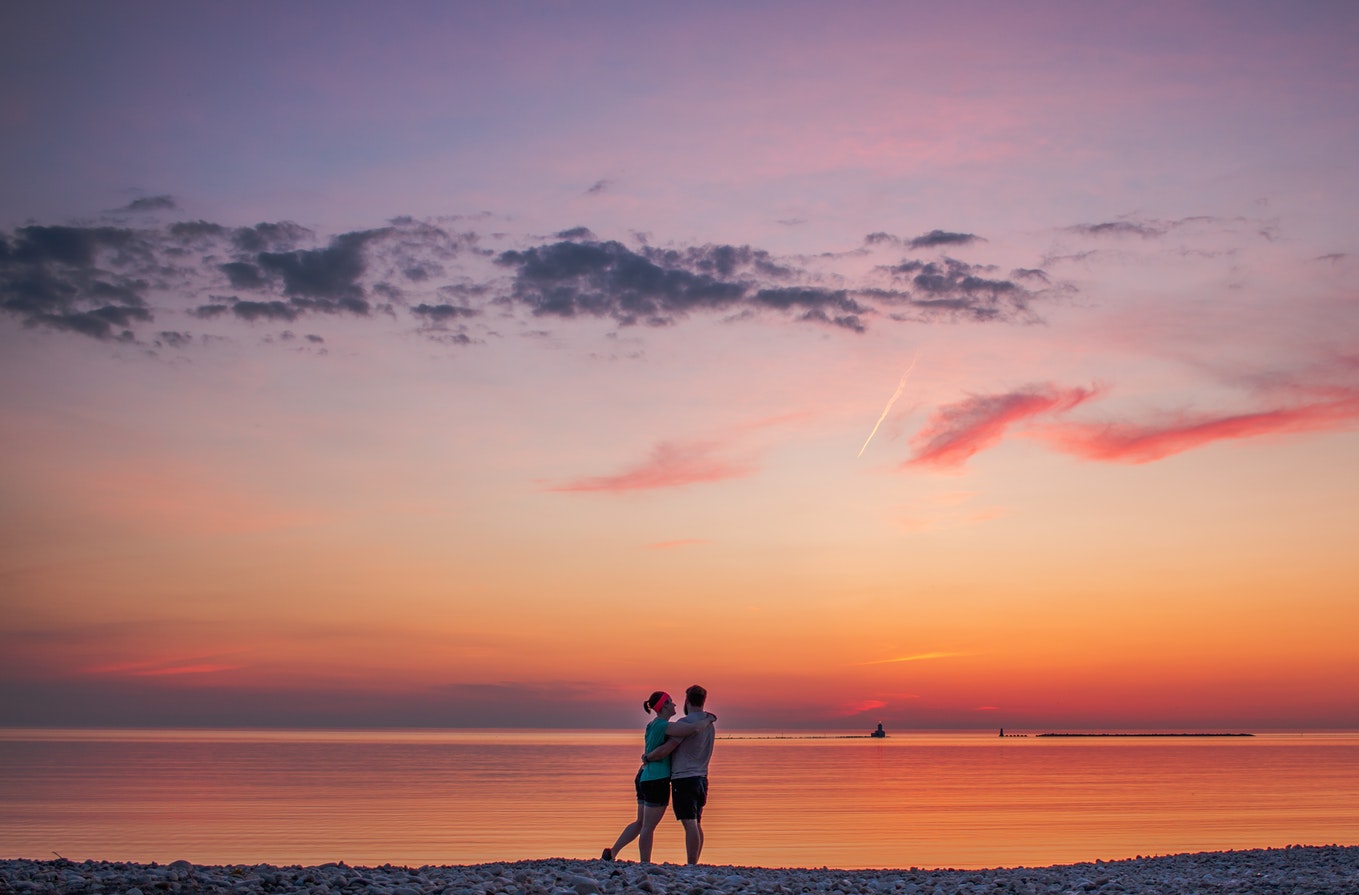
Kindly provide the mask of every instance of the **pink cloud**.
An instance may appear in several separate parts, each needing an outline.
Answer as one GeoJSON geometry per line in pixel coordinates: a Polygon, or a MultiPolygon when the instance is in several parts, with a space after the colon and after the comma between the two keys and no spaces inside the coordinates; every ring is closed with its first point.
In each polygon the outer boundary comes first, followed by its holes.
{"type": "Polygon", "coordinates": [[[833,713],[837,717],[849,717],[873,710],[884,708],[889,704],[885,701],[876,699],[865,699],[843,704],[833,713]]]}
{"type": "Polygon", "coordinates": [[[545,490],[561,492],[610,492],[617,493],[680,487],[693,484],[708,483],[748,476],[753,472],[753,465],[747,462],[735,461],[718,456],[720,446],[710,443],[686,443],[665,442],[656,446],[647,460],[630,469],[611,476],[583,477],[545,490]]]}
{"type": "Polygon", "coordinates": [[[709,543],[706,539],[688,538],[652,543],[645,545],[647,549],[662,550],[666,550],[701,545],[709,543]]]}
{"type": "Polygon", "coordinates": [[[937,651],[871,661],[857,664],[864,665],[877,665],[930,660],[966,656],[966,653],[937,651]]]}
{"type": "Polygon", "coordinates": [[[1217,441],[1350,427],[1359,421],[1359,393],[1332,400],[1249,413],[1176,419],[1159,425],[1117,424],[1079,424],[1054,427],[1045,436],[1058,449],[1088,459],[1139,464],[1154,461],[1217,441]]]}
{"type": "Polygon", "coordinates": [[[236,670],[241,666],[207,664],[198,664],[132,672],[135,676],[171,676],[215,673],[236,670]]]}
{"type": "Polygon", "coordinates": [[[135,677],[152,677],[209,674],[237,670],[242,666],[193,659],[189,660],[174,660],[158,662],[139,662],[121,663],[91,668],[90,673],[98,674],[121,675],[135,677]]]}
{"type": "Polygon", "coordinates": [[[1045,385],[1005,394],[972,396],[963,401],[939,408],[912,441],[914,454],[905,464],[946,469],[957,468],[978,452],[999,442],[1011,426],[1040,415],[1066,412],[1097,394],[1097,390],[1081,388],[1063,389],[1045,385]]]}

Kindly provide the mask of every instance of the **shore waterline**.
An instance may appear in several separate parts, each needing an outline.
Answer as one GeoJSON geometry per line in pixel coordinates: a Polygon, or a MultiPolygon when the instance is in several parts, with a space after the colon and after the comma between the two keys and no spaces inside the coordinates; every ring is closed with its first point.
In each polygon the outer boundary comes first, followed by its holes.
{"type": "Polygon", "coordinates": [[[1341,893],[1359,891],[1359,847],[1295,846],[1281,849],[1189,854],[1032,868],[851,870],[622,863],[561,859],[456,866],[396,867],[353,867],[336,863],[312,867],[257,865],[202,866],[179,860],[168,865],[103,862],[0,860],[0,882],[5,891],[54,893],[137,892],[330,895],[363,892],[396,895],[602,895],[688,893],[784,895],[807,892],[838,892],[844,895],[968,895],[988,891],[1054,895],[1078,891],[1129,895],[1184,895],[1205,891],[1228,891],[1238,895],[1276,895],[1280,893],[1341,893]]]}

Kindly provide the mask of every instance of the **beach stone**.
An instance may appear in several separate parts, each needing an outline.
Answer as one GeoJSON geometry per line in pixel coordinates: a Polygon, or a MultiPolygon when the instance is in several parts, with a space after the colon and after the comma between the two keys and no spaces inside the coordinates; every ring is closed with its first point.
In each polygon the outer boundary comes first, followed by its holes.
{"type": "Polygon", "coordinates": [[[569,883],[575,891],[577,895],[600,895],[600,890],[599,886],[593,878],[576,875],[568,878],[569,883]]]}
{"type": "Polygon", "coordinates": [[[973,871],[903,869],[854,871],[815,869],[620,864],[604,865],[595,860],[554,859],[468,866],[351,868],[336,864],[312,867],[156,865],[104,862],[37,861],[0,858],[0,895],[220,895],[351,895],[633,895],[638,892],[672,895],[806,895],[1070,895],[1305,895],[1359,895],[1359,847],[1328,846],[1134,859],[1041,868],[992,869],[973,871]],[[591,873],[608,876],[603,883],[591,873]]]}

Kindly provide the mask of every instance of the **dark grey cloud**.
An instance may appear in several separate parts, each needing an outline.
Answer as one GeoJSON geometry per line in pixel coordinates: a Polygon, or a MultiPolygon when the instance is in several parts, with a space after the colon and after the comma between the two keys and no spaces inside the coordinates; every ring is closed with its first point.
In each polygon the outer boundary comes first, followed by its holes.
{"type": "Polygon", "coordinates": [[[1153,238],[1163,236],[1167,230],[1163,227],[1151,224],[1128,221],[1117,221],[1092,224],[1084,224],[1076,225],[1066,228],[1068,232],[1081,235],[1098,237],[1107,236],[1135,236],[1143,238],[1153,238]]]}
{"type": "Polygon", "coordinates": [[[19,317],[25,324],[73,332],[100,339],[131,338],[130,326],[153,319],[146,300],[148,265],[145,260],[153,253],[138,230],[110,227],[34,226],[18,228],[13,235],[0,241],[0,310],[19,317]]]}
{"type": "Polygon", "coordinates": [[[195,243],[201,240],[213,240],[222,238],[229,232],[227,227],[199,220],[201,221],[179,222],[170,225],[166,230],[172,239],[185,243],[195,243]]]}
{"type": "Polygon", "coordinates": [[[158,333],[154,344],[158,347],[166,347],[179,349],[186,347],[192,343],[193,339],[192,334],[176,331],[163,331],[158,333]]]}
{"type": "Polygon", "coordinates": [[[150,197],[145,197],[134,200],[118,211],[123,212],[147,212],[176,210],[178,206],[173,197],[165,195],[150,197]]]}
{"type": "MultiPolygon", "coordinates": [[[[911,290],[898,298],[915,311],[933,315],[959,317],[981,321],[1003,319],[1031,318],[1030,303],[1034,296],[1032,292],[1012,279],[998,279],[988,276],[996,269],[989,265],[976,265],[946,257],[939,261],[908,260],[886,269],[893,277],[910,283],[911,290]]],[[[1024,270],[1023,279],[1035,279],[1047,277],[1041,270],[1024,270]]]]}
{"type": "Polygon", "coordinates": [[[256,263],[241,261],[234,261],[218,265],[219,269],[226,275],[231,286],[238,289],[255,290],[268,288],[270,280],[256,263]]]}
{"type": "Polygon", "coordinates": [[[309,298],[322,310],[346,310],[366,314],[368,309],[359,279],[365,272],[364,246],[386,231],[365,231],[345,234],[335,237],[327,248],[281,252],[261,252],[255,257],[259,268],[268,273],[282,277],[284,290],[289,296],[309,298]]]}
{"type": "Polygon", "coordinates": [[[754,294],[753,301],[757,304],[788,311],[801,311],[799,319],[826,323],[860,332],[864,331],[862,316],[869,313],[869,309],[850,298],[847,290],[833,290],[803,287],[761,289],[754,294]]]}
{"type": "Polygon", "coordinates": [[[444,268],[440,265],[432,263],[417,263],[406,267],[401,271],[406,279],[415,283],[423,283],[444,273],[444,268]]]}
{"type": "MultiPolygon", "coordinates": [[[[718,314],[730,321],[768,316],[862,333],[875,320],[927,322],[937,319],[1002,320],[1032,317],[1031,301],[1053,289],[1044,270],[1021,268],[1002,279],[992,267],[945,259],[910,259],[876,270],[892,283],[847,283],[816,269],[844,254],[831,252],[788,258],[748,245],[714,244],[656,246],[641,238],[632,246],[599,238],[584,225],[563,230],[548,240],[497,252],[483,244],[510,238],[503,234],[453,233],[434,223],[399,216],[381,228],[343,233],[322,242],[309,230],[288,220],[237,227],[192,219],[150,228],[107,226],[28,226],[0,233],[0,314],[28,325],[161,347],[186,348],[192,334],[175,327],[175,314],[212,325],[234,320],[254,325],[287,324],[314,315],[389,316],[440,342],[476,343],[492,309],[503,319],[521,314],[547,319],[599,318],[622,325],[669,326],[696,314],[718,314]]],[[[979,237],[936,230],[908,242],[885,232],[868,235],[867,246],[926,247],[981,241],[979,237]]]]}
{"type": "Polygon", "coordinates": [[[741,276],[751,276],[761,279],[787,279],[796,275],[793,268],[776,262],[768,252],[744,245],[740,246],[709,244],[680,250],[645,247],[642,252],[643,256],[661,266],[726,278],[741,276]]]}
{"type": "Polygon", "coordinates": [[[697,310],[725,310],[734,306],[748,293],[748,286],[676,266],[665,266],[614,241],[595,243],[562,242],[520,251],[503,252],[496,260],[498,264],[514,271],[513,299],[527,306],[534,315],[570,318],[578,316],[610,317],[621,324],[666,325],[697,310]]]}
{"type": "Polygon", "coordinates": [[[187,313],[193,317],[204,320],[212,320],[230,312],[231,306],[237,299],[233,297],[229,298],[217,298],[216,303],[204,305],[188,309],[187,313]]]}
{"type": "Polygon", "coordinates": [[[300,316],[301,311],[290,303],[276,300],[266,301],[238,300],[230,306],[231,313],[240,318],[249,321],[262,320],[271,320],[294,321],[300,316]]]}
{"type": "Polygon", "coordinates": [[[426,304],[421,304],[411,308],[411,312],[432,322],[442,323],[463,318],[478,316],[481,312],[477,309],[447,304],[432,305],[426,304]]]}
{"type": "Polygon", "coordinates": [[[451,283],[437,287],[437,292],[440,297],[447,298],[456,298],[464,302],[483,300],[494,293],[492,284],[469,282],[461,283],[451,283]]]}
{"type": "Polygon", "coordinates": [[[908,247],[912,249],[933,248],[944,246],[968,245],[979,241],[980,237],[973,234],[951,232],[936,229],[912,239],[908,242],[908,247]]]}
{"type": "Polygon", "coordinates": [[[130,328],[135,322],[148,322],[153,319],[151,313],[143,308],[112,305],[107,305],[86,311],[75,311],[60,313],[44,313],[33,315],[30,319],[30,323],[46,325],[54,329],[65,330],[93,337],[101,340],[114,338],[129,340],[133,338],[130,328]]]}
{"type": "Polygon", "coordinates": [[[238,250],[249,253],[287,251],[314,236],[311,231],[291,222],[278,223],[261,223],[252,227],[237,228],[232,234],[232,240],[238,250]]]}
{"type": "Polygon", "coordinates": [[[135,238],[135,231],[122,228],[103,227],[41,226],[36,225],[19,228],[15,240],[9,244],[8,258],[16,262],[39,265],[54,264],[88,267],[94,264],[96,253],[102,249],[122,249],[135,238]]]}

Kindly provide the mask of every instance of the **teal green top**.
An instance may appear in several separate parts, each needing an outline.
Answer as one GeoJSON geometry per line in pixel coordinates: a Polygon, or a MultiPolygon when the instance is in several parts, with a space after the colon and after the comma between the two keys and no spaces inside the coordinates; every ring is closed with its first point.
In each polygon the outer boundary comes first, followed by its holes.
{"type": "MultiPolygon", "coordinates": [[[[665,742],[668,725],[668,721],[658,717],[648,724],[645,731],[645,752],[649,752],[665,742]]],[[[671,776],[671,759],[669,755],[658,761],[645,762],[642,767],[640,779],[643,781],[667,779],[671,776]]]]}

